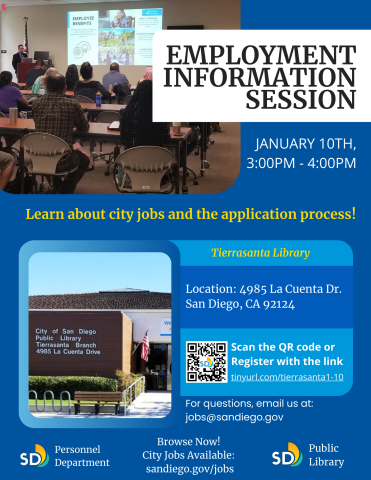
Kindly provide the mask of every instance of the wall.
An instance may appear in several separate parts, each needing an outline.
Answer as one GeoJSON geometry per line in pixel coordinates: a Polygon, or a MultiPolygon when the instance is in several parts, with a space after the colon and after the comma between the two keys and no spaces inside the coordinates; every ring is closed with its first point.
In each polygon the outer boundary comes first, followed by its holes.
{"type": "Polygon", "coordinates": [[[171,336],[161,336],[161,320],[164,319],[171,320],[171,310],[163,311],[139,311],[128,310],[124,313],[133,321],[133,342],[141,342],[147,329],[150,329],[148,335],[150,343],[167,343],[171,344],[171,336]]]}
{"type": "Polygon", "coordinates": [[[122,323],[122,371],[128,375],[132,370],[132,353],[133,347],[132,349],[133,343],[132,341],[133,337],[133,324],[129,317],[122,313],[121,314],[123,320],[122,323]]]}
{"type": "MultiPolygon", "coordinates": [[[[0,54],[1,70],[8,70],[14,73],[11,63],[12,57],[17,50],[17,45],[24,42],[24,22],[23,17],[28,16],[28,28],[29,44],[32,56],[35,50],[48,50],[55,66],[63,74],[67,69],[67,11],[117,9],[118,3],[87,4],[54,5],[47,4],[40,6],[7,7],[6,11],[0,13],[1,23],[0,29],[1,43],[1,49],[7,50],[7,54],[0,54]]],[[[164,9],[163,26],[166,30],[167,25],[187,25],[202,24],[208,29],[240,29],[240,0],[201,0],[159,0],[157,1],[129,2],[120,2],[120,8],[148,8],[155,7],[164,9]]],[[[145,67],[139,66],[129,66],[120,68],[128,77],[134,85],[141,77],[145,67]]],[[[94,68],[94,78],[100,81],[107,69],[103,66],[98,66],[94,68]]]]}
{"type": "Polygon", "coordinates": [[[30,311],[29,316],[29,375],[66,376],[70,375],[83,376],[98,376],[115,378],[115,372],[118,368],[129,374],[130,368],[132,341],[132,322],[127,316],[118,311],[89,312],[69,311],[30,311]],[[95,345],[88,348],[76,345],[76,340],[69,340],[65,337],[82,337],[77,343],[95,345]],[[70,346],[51,347],[37,345],[37,342],[47,344],[67,344],[70,346]],[[95,331],[95,334],[78,333],[80,329],[95,331]],[[63,333],[63,329],[67,329],[70,333],[63,333]]]}

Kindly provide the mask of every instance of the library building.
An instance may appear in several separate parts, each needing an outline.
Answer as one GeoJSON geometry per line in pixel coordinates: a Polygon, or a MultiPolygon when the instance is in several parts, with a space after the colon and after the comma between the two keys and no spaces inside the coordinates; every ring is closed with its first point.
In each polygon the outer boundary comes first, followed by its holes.
{"type": "Polygon", "coordinates": [[[155,390],[171,390],[171,294],[129,288],[91,293],[29,296],[29,376],[94,376],[114,378],[116,370],[121,370],[125,373],[141,373],[146,376],[148,388],[155,390]],[[150,349],[147,362],[141,358],[141,343],[147,335],[150,349]]]}

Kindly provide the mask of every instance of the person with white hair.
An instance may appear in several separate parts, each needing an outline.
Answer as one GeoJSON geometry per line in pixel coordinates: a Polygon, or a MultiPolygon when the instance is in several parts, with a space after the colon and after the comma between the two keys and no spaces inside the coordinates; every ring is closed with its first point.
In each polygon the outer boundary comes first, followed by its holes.
{"type": "MultiPolygon", "coordinates": [[[[50,67],[43,76],[38,77],[35,81],[32,87],[31,93],[34,94],[39,94],[40,92],[41,86],[45,86],[45,80],[49,75],[58,73],[56,68],[50,67]]],[[[46,90],[45,88],[45,93],[47,93],[46,90]]]]}

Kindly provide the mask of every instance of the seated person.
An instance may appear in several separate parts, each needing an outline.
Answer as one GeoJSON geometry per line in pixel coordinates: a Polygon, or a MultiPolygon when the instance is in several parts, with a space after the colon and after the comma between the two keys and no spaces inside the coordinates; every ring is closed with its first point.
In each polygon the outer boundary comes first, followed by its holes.
{"type": "MultiPolygon", "coordinates": [[[[7,71],[0,72],[0,111],[7,117],[9,117],[9,108],[14,108],[25,107],[29,106],[29,103],[18,88],[11,85],[13,76],[11,72],[7,71]]],[[[16,135],[4,135],[6,143],[6,147],[10,147],[20,138],[16,135]]]]}
{"type": "Polygon", "coordinates": [[[146,145],[162,147],[166,141],[170,138],[170,129],[168,123],[156,123],[152,121],[152,81],[147,80],[142,82],[137,86],[132,99],[125,109],[121,110],[120,115],[120,123],[121,139],[126,149],[136,146],[144,146],[146,145]]]}
{"type": "MultiPolygon", "coordinates": [[[[168,123],[152,122],[152,86],[153,84],[151,80],[143,80],[139,82],[132,99],[125,109],[120,111],[120,125],[121,139],[124,146],[125,150],[133,147],[149,145],[163,147],[166,142],[170,137],[170,128],[168,123]]],[[[118,168],[117,183],[120,187],[121,191],[130,191],[130,178],[124,173],[122,167],[118,168]]],[[[188,136],[187,155],[191,153],[196,146],[199,140],[198,130],[194,127],[188,136]]]]}
{"type": "Polygon", "coordinates": [[[13,156],[13,155],[10,154],[2,151],[0,151],[0,190],[4,190],[12,174],[15,160],[13,156]]]}
{"type": "Polygon", "coordinates": [[[72,64],[68,66],[66,73],[66,79],[67,91],[74,91],[74,88],[77,81],[79,81],[79,78],[77,66],[74,64],[72,64]]]}
{"type": "MultiPolygon", "coordinates": [[[[147,145],[163,147],[163,146],[170,136],[170,129],[168,123],[162,123],[152,122],[152,81],[142,79],[139,83],[130,102],[125,109],[120,111],[120,129],[122,142],[126,149],[136,146],[143,146],[147,145]]],[[[192,131],[188,137],[187,154],[189,155],[197,145],[199,139],[198,130],[192,127],[192,131]]],[[[152,67],[146,67],[151,69],[152,76],[152,67]]]]}
{"type": "Polygon", "coordinates": [[[89,124],[79,103],[71,98],[65,97],[66,87],[65,77],[59,74],[54,74],[46,76],[45,83],[48,94],[37,99],[34,104],[32,109],[35,126],[35,131],[54,135],[64,140],[71,148],[72,154],[61,159],[57,166],[57,171],[63,171],[78,167],[76,170],[68,174],[63,181],[60,177],[54,177],[54,183],[55,188],[58,193],[69,194],[74,193],[77,184],[83,176],[89,165],[89,159],[83,152],[73,149],[73,130],[75,126],[78,131],[89,131],[89,124]]]}
{"type": "Polygon", "coordinates": [[[139,84],[140,83],[146,80],[153,80],[153,67],[151,66],[147,66],[144,71],[142,79],[139,80],[139,84]]]}
{"type": "Polygon", "coordinates": [[[56,68],[50,67],[42,77],[38,77],[35,81],[32,87],[31,93],[34,94],[39,94],[40,92],[41,86],[44,86],[44,93],[47,93],[45,87],[45,79],[50,75],[58,73],[56,68]]]}
{"type": "Polygon", "coordinates": [[[11,72],[7,71],[3,71],[0,75],[0,111],[4,113],[6,117],[9,117],[9,108],[18,108],[18,103],[22,106],[29,106],[27,99],[23,96],[20,90],[16,87],[11,86],[13,76],[11,72]]]}
{"type": "MultiPolygon", "coordinates": [[[[125,149],[140,146],[156,146],[163,147],[165,143],[170,137],[170,129],[168,123],[156,123],[152,121],[152,81],[147,80],[140,83],[136,89],[132,99],[125,109],[121,110],[120,115],[120,125],[121,139],[125,149]]],[[[119,185],[120,191],[130,191],[131,180],[119,166],[117,177],[117,185],[119,185]]]]}
{"type": "Polygon", "coordinates": [[[31,89],[35,81],[38,77],[42,76],[46,73],[46,69],[44,67],[44,62],[41,58],[36,61],[35,67],[27,72],[26,77],[26,84],[25,89],[27,90],[31,89]]]}
{"type": "Polygon", "coordinates": [[[74,94],[84,96],[91,99],[95,104],[97,91],[102,94],[102,98],[107,98],[111,97],[111,94],[100,82],[92,80],[93,76],[93,68],[89,62],[86,62],[81,65],[80,74],[83,80],[76,83],[74,90],[74,94]]]}
{"type": "Polygon", "coordinates": [[[110,71],[104,75],[102,80],[103,82],[103,86],[108,90],[110,85],[121,84],[126,83],[130,89],[131,85],[131,84],[128,80],[125,74],[121,73],[120,74],[119,64],[115,62],[110,65],[110,71]]]}

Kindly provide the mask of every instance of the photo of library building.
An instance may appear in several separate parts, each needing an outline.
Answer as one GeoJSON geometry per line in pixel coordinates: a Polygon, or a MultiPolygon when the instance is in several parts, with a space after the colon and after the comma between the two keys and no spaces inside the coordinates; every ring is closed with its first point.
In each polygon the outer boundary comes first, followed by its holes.
{"type": "Polygon", "coordinates": [[[109,291],[101,291],[94,293],[48,295],[29,296],[29,376],[94,376],[114,378],[116,370],[121,370],[125,373],[141,373],[146,376],[147,387],[152,390],[171,390],[171,294],[128,288],[109,291]],[[141,342],[147,333],[150,349],[147,362],[141,358],[141,342]]]}

